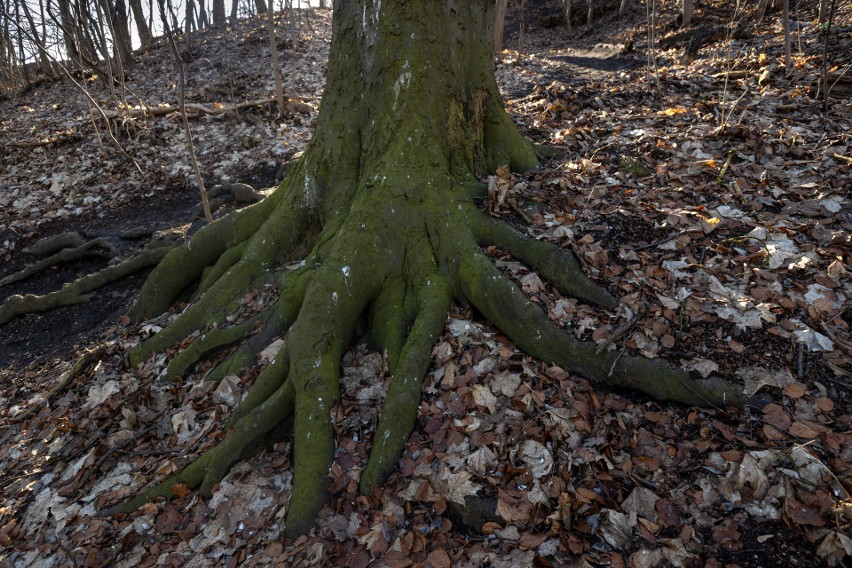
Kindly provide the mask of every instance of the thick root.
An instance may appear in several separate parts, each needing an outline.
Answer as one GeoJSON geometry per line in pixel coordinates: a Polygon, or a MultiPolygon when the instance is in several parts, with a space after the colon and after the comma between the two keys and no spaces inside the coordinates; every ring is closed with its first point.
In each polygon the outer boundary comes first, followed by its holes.
{"type": "Polygon", "coordinates": [[[65,284],[60,290],[42,295],[14,295],[7,298],[0,307],[0,326],[15,317],[29,313],[45,312],[63,306],[87,302],[92,297],[88,293],[106,285],[158,264],[170,250],[167,246],[145,249],[143,252],[125,261],[65,284]]]}
{"type": "Polygon", "coordinates": [[[594,344],[574,340],[547,317],[537,305],[527,299],[514,283],[502,274],[477,248],[462,255],[457,282],[470,302],[521,348],[533,356],[579,373],[593,380],[642,391],[662,400],[672,400],[699,406],[741,404],[745,402],[741,392],[731,386],[713,387],[691,379],[685,371],[673,368],[664,363],[610,352],[598,354],[594,344]]]}
{"type": "MultiPolygon", "coordinates": [[[[71,262],[82,258],[96,256],[106,258],[112,258],[116,253],[116,245],[108,238],[100,237],[70,248],[65,248],[48,257],[28,266],[23,269],[0,280],[0,286],[5,286],[28,278],[58,264],[71,262]]],[[[73,237],[68,237],[77,233],[66,233],[58,235],[59,239],[50,239],[41,247],[37,247],[36,250],[47,249],[62,242],[73,242],[73,237]]]]}
{"type": "Polygon", "coordinates": [[[507,250],[518,259],[537,270],[557,288],[560,292],[608,309],[613,309],[619,305],[617,299],[608,292],[588,278],[581,270],[578,262],[570,251],[561,249],[542,241],[526,238],[507,225],[482,213],[478,213],[474,219],[474,230],[481,246],[493,245],[507,250]]]}
{"type": "Polygon", "coordinates": [[[384,406],[377,426],[368,464],[361,476],[360,487],[362,493],[370,495],[376,486],[384,482],[396,466],[416,420],[421,397],[421,385],[431,359],[431,348],[436,342],[445,322],[452,298],[443,279],[436,271],[424,282],[419,294],[418,314],[401,354],[399,364],[392,373],[384,406]]]}
{"type": "Polygon", "coordinates": [[[170,381],[179,376],[184,376],[189,370],[206,356],[215,351],[224,348],[241,340],[260,324],[267,320],[269,312],[262,312],[241,323],[230,327],[210,329],[178,353],[170,362],[165,372],[161,375],[160,380],[165,381],[170,381]]]}

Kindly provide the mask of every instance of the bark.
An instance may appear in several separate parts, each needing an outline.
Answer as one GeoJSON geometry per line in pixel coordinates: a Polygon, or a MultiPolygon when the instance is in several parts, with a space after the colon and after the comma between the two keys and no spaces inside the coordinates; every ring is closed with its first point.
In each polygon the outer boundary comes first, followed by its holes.
{"type": "Polygon", "coordinates": [[[693,0],[682,0],[682,26],[686,27],[690,25],[692,20],[694,7],[693,4],[693,0]]]}
{"type": "Polygon", "coordinates": [[[283,115],[285,111],[285,105],[279,55],[277,44],[277,37],[275,29],[275,22],[273,9],[267,12],[267,24],[269,35],[270,47],[272,58],[273,74],[274,78],[275,90],[279,114],[283,115]]]}
{"type": "Polygon", "coordinates": [[[112,11],[113,31],[113,38],[115,46],[115,56],[120,60],[121,64],[126,69],[132,66],[134,62],[129,25],[129,20],[126,6],[123,0],[115,0],[112,11]]]}
{"type": "Polygon", "coordinates": [[[224,0],[213,0],[212,14],[213,20],[213,27],[224,27],[226,23],[225,14],[225,7],[224,0]]]}
{"type": "Polygon", "coordinates": [[[495,0],[496,6],[495,11],[493,35],[493,50],[495,54],[499,53],[502,49],[504,24],[508,5],[508,0],[495,0]]]}
{"type": "Polygon", "coordinates": [[[136,321],[162,314],[183,291],[194,288],[192,304],[175,320],[129,355],[135,365],[202,329],[203,333],[169,364],[165,378],[186,372],[198,361],[230,344],[238,348],[207,376],[215,379],[252,365],[258,351],[282,335],[287,344],[263,371],[230,420],[228,433],[219,444],[179,473],[111,512],[132,510],[154,497],[168,496],[177,482],[209,493],[244,451],[292,417],[294,433],[294,487],[285,527],[289,536],[305,533],[328,498],[328,476],[334,453],[331,415],[340,397],[337,368],[358,320],[366,315],[368,343],[386,354],[391,376],[368,464],[361,474],[361,490],[368,495],[392,473],[417,418],[422,380],[453,300],[472,304],[528,353],[598,380],[693,404],[720,404],[736,398],[736,392],[695,382],[684,372],[656,362],[608,353],[596,354],[596,346],[572,340],[495,267],[480,247],[495,245],[530,265],[562,292],[613,310],[618,300],[584,276],[570,252],[524,237],[476,208],[471,192],[478,178],[505,164],[520,172],[538,164],[534,146],[518,134],[501,102],[491,63],[494,0],[405,1],[339,0],[334,5],[333,34],[326,87],[312,142],[286,179],[268,199],[205,226],[187,243],[169,253],[147,280],[130,315],[136,321]],[[227,322],[246,290],[271,282],[281,292],[275,305],[236,326],[227,322]],[[296,269],[281,268],[299,260],[306,261],[296,269]]]}
{"type": "Polygon", "coordinates": [[[790,29],[789,6],[789,0],[783,0],[783,11],[782,22],[784,34],[785,71],[789,75],[792,70],[791,47],[792,39],[790,29]]]}
{"type": "Polygon", "coordinates": [[[146,22],[141,3],[141,0],[129,0],[129,4],[133,15],[139,37],[142,47],[146,47],[152,43],[153,39],[151,31],[146,22]]]}

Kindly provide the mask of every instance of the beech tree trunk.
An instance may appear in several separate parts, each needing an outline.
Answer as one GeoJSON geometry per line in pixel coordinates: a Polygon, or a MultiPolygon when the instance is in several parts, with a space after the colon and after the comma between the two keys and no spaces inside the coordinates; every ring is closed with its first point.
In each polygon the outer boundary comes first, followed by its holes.
{"type": "Polygon", "coordinates": [[[294,488],[287,514],[286,533],[294,536],[308,531],[328,496],[329,471],[334,457],[332,414],[339,399],[339,363],[352,338],[357,321],[366,318],[366,342],[386,355],[390,376],[384,408],[376,426],[370,458],[360,477],[361,490],[367,495],[394,470],[418,415],[421,384],[453,299],[472,305],[526,352],[598,381],[641,389],[657,397],[697,404],[718,404],[738,400],[736,390],[694,381],[683,371],[658,362],[596,350],[596,345],[575,341],[496,268],[480,247],[495,245],[532,266],[562,292],[613,310],[619,302],[583,274],[570,251],[525,237],[478,209],[472,197],[482,189],[482,177],[503,165],[520,172],[538,165],[536,148],[519,134],[504,109],[491,64],[494,0],[405,0],[337,0],[334,5],[333,32],[325,90],[314,136],[288,177],[269,198],[205,226],[186,244],[171,251],[148,278],[130,315],[136,322],[163,313],[184,290],[194,289],[193,302],[178,318],[131,353],[132,365],[183,341],[196,330],[203,332],[171,360],[163,378],[186,374],[202,358],[234,343],[239,347],[206,376],[215,380],[255,364],[255,355],[276,338],[285,337],[286,344],[258,376],[252,388],[234,412],[224,439],[181,472],[111,511],[128,511],[153,498],[170,495],[177,482],[209,493],[243,451],[292,418],[294,433],[294,488]],[[280,293],[274,306],[243,321],[228,322],[247,289],[273,283],[280,293]]]}

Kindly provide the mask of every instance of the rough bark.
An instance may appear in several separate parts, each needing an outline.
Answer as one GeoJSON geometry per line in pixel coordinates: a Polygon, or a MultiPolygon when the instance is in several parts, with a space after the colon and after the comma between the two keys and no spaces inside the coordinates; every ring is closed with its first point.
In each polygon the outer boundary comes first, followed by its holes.
{"type": "Polygon", "coordinates": [[[200,330],[204,332],[171,363],[166,375],[181,374],[201,358],[230,344],[240,346],[211,373],[213,379],[253,364],[255,354],[276,337],[286,336],[286,344],[234,412],[226,438],[182,471],[113,511],[134,509],[153,497],[168,496],[175,482],[209,492],[246,448],[292,417],[294,432],[294,489],[287,515],[286,533],[296,536],[309,530],[328,495],[328,476],[334,453],[331,415],[339,399],[338,366],[358,320],[366,315],[368,343],[386,354],[391,377],[368,463],[361,474],[361,490],[367,494],[384,481],[396,465],[416,420],[422,380],[453,300],[470,303],[527,352],[599,381],[646,390],[655,396],[696,404],[722,404],[737,397],[731,389],[713,389],[690,379],[685,372],[646,359],[596,353],[596,346],[573,340],[522,293],[480,249],[495,244],[536,269],[563,292],[612,310],[618,300],[583,275],[571,253],[524,237],[477,209],[470,191],[479,177],[505,164],[520,172],[538,164],[535,148],[516,131],[500,100],[491,62],[494,0],[336,1],[327,83],[314,138],[288,177],[268,199],[205,226],[188,243],[171,251],[149,278],[129,315],[137,321],[162,314],[184,290],[195,288],[194,301],[175,321],[130,354],[133,365],[200,330]],[[237,326],[229,326],[226,319],[248,288],[273,282],[281,293],[274,307],[237,326]],[[281,268],[304,258],[299,269],[281,268]]]}

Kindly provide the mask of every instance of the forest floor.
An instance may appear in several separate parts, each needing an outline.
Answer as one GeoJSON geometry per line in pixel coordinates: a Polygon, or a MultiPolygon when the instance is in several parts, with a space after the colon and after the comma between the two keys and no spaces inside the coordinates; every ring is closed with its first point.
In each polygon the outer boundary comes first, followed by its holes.
{"type": "MultiPolygon", "coordinates": [[[[573,248],[589,273],[623,300],[618,312],[599,310],[561,296],[535,273],[498,250],[487,251],[553,319],[577,337],[735,382],[761,401],[745,409],[690,408],[596,385],[521,353],[501,334],[462,308],[452,312],[425,382],[421,413],[397,473],[371,497],[358,496],[357,485],[383,395],[383,356],[354,346],[344,358],[331,500],[310,535],[287,543],[281,529],[291,489],[289,446],[283,442],[235,466],[208,500],[185,494],[113,519],[96,513],[185,464],[220,439],[222,425],[257,373],[205,384],[201,371],[167,385],[156,381],[166,354],[133,369],[124,364],[126,351],[175,315],[132,327],[124,316],[145,275],[138,275],[99,291],[90,302],[15,318],[0,329],[0,562],[12,566],[474,566],[838,566],[852,554],[852,286],[849,275],[852,252],[852,99],[839,80],[823,113],[820,83],[824,35],[807,11],[798,14],[791,69],[785,71],[777,13],[758,24],[711,1],[698,7],[697,25],[737,28],[687,57],[684,48],[656,49],[656,69],[649,70],[644,7],[565,30],[556,1],[528,2],[523,35],[517,14],[511,14],[497,68],[507,107],[524,133],[563,152],[537,171],[512,177],[508,201],[494,213],[531,236],[573,248]],[[103,349],[59,390],[52,391],[82,353],[99,345],[103,349]],[[477,517],[470,503],[496,502],[497,516],[477,517]]],[[[113,122],[114,143],[79,87],[66,80],[43,82],[0,103],[0,280],[40,260],[28,246],[71,230],[86,239],[105,238],[94,254],[0,287],[0,301],[13,294],[41,293],[142,250],[151,231],[184,237],[202,224],[181,123],[176,114],[113,122]]],[[[205,183],[246,182],[260,189],[276,185],[280,166],[308,143],[320,100],[330,33],[330,12],[312,11],[297,26],[281,21],[278,32],[286,94],[295,99],[283,116],[270,103],[190,118],[205,183]]],[[[258,21],[242,21],[231,30],[198,34],[187,69],[189,101],[214,109],[269,97],[273,91],[266,31],[258,21]]],[[[176,104],[175,73],[163,42],[138,55],[122,95],[130,106],[176,104]]],[[[828,68],[847,75],[852,64],[852,13],[842,5],[829,42],[828,68]]],[[[115,98],[95,79],[81,82],[105,111],[116,111],[115,98]]],[[[658,14],[659,38],[678,32],[674,12],[658,14]]],[[[247,306],[266,301],[268,290],[246,295],[247,306]]]]}

